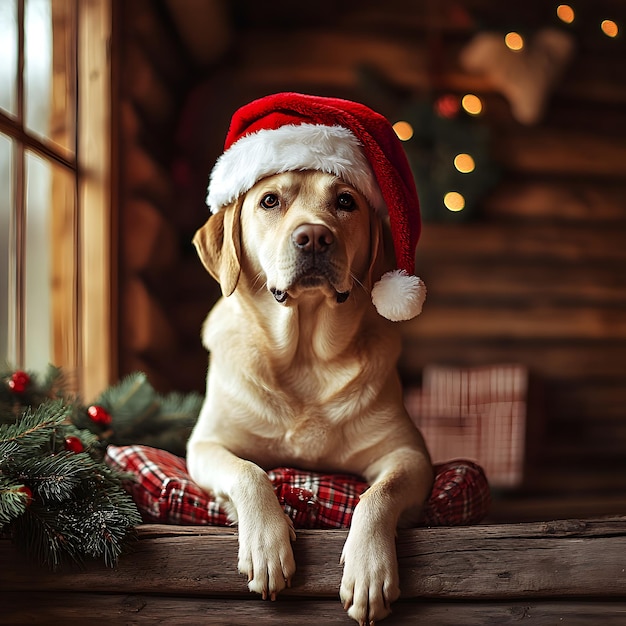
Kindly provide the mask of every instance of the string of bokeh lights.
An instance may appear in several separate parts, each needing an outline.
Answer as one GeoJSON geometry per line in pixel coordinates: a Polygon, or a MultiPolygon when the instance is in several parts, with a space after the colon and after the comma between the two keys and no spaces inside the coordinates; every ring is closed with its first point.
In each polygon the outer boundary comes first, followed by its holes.
{"type": "MultiPolygon", "coordinates": [[[[468,93],[459,98],[450,94],[441,97],[435,104],[438,113],[443,117],[451,117],[455,116],[460,106],[469,116],[480,116],[484,111],[483,101],[474,94],[468,93]]],[[[470,174],[476,170],[475,159],[470,154],[462,153],[456,155],[453,160],[453,165],[459,173],[470,174]]],[[[466,204],[464,196],[459,191],[449,191],[444,194],[443,203],[448,210],[454,212],[462,211],[466,204]]],[[[511,51],[522,51],[526,44],[523,36],[519,33],[513,31],[505,34],[504,39],[505,44],[511,51]]],[[[398,121],[392,127],[401,141],[408,141],[414,136],[414,131],[410,123],[403,121],[398,121]]],[[[556,15],[564,24],[572,24],[576,18],[575,10],[569,5],[561,4],[556,7],[556,15]]],[[[614,20],[604,19],[599,23],[600,31],[606,36],[612,39],[616,38],[620,33],[620,28],[614,20]]]]}

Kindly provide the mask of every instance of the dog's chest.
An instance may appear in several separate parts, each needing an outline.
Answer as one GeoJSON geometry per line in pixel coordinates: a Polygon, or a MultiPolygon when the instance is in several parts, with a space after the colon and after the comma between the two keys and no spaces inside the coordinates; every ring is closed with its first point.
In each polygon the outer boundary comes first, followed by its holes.
{"type": "Polygon", "coordinates": [[[283,404],[280,425],[276,434],[280,440],[279,446],[295,458],[314,465],[318,460],[332,458],[334,452],[345,447],[344,434],[346,425],[351,423],[367,409],[368,393],[358,382],[357,367],[351,368],[335,368],[330,371],[321,372],[302,368],[294,368],[292,375],[285,380],[281,395],[283,404]]]}
{"type": "Polygon", "coordinates": [[[342,439],[341,429],[324,418],[317,418],[310,416],[305,416],[294,421],[284,432],[281,444],[281,448],[295,460],[306,463],[309,467],[315,467],[323,460],[333,456],[333,451],[339,446],[342,439]]]}
{"type": "Polygon", "coordinates": [[[368,385],[363,374],[363,367],[357,359],[345,359],[339,362],[320,364],[313,363],[307,364],[294,363],[274,381],[282,393],[283,401],[292,408],[299,407],[299,411],[305,413],[312,412],[320,417],[320,421],[335,423],[359,411],[368,400],[367,389],[368,385]]]}

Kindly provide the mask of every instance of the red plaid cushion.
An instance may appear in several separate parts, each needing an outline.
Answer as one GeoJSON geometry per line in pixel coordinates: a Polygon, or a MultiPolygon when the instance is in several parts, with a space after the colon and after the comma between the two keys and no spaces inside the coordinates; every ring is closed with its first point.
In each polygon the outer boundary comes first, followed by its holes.
{"type": "MultiPolygon", "coordinates": [[[[107,450],[106,460],[109,466],[131,475],[135,479],[126,481],[126,486],[140,511],[145,522],[186,525],[230,525],[229,519],[213,498],[199,487],[189,476],[184,459],[162,450],[139,445],[118,447],[110,445],[107,450]]],[[[293,521],[296,528],[349,528],[354,508],[368,484],[352,475],[314,473],[288,468],[278,468],[268,473],[280,503],[293,521]]],[[[460,460],[436,465],[434,487],[424,509],[421,525],[430,526],[478,524],[487,514],[491,500],[488,482],[481,467],[470,461],[460,460]]]]}

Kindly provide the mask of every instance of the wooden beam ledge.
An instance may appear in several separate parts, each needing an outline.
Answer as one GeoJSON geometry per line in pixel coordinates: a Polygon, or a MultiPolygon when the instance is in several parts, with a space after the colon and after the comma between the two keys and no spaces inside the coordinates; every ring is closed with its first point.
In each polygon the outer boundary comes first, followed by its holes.
{"type": "MultiPolygon", "coordinates": [[[[195,624],[203,614],[202,623],[243,624],[254,620],[259,624],[278,622],[293,624],[350,623],[337,600],[341,571],[339,559],[347,530],[300,530],[294,548],[298,570],[291,586],[275,603],[263,602],[248,592],[244,578],[237,572],[237,532],[229,528],[145,525],[138,528],[138,541],[113,570],[98,564],[50,572],[26,562],[7,539],[0,540],[0,600],[3,611],[0,623],[32,623],[39,609],[54,622],[57,618],[73,624],[71,615],[97,617],[99,625],[114,617],[124,623],[147,623],[151,620],[195,624]]],[[[409,624],[413,623],[444,624],[512,623],[527,615],[544,616],[538,623],[556,623],[565,615],[570,623],[581,623],[582,616],[607,624],[626,623],[626,516],[608,518],[448,528],[423,528],[400,531],[397,542],[402,594],[387,624],[409,624]]]]}

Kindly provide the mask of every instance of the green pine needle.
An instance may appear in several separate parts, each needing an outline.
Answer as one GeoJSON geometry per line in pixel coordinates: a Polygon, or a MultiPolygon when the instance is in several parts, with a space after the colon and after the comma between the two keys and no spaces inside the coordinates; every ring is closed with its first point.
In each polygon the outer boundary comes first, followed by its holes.
{"type": "Polygon", "coordinates": [[[140,421],[144,422],[149,420],[158,410],[158,403],[156,399],[154,390],[148,381],[146,375],[140,371],[126,377],[119,383],[103,392],[94,404],[102,406],[108,413],[115,416],[117,424],[122,427],[126,424],[135,424],[140,421]]]}
{"type": "Polygon", "coordinates": [[[0,531],[5,526],[24,513],[29,503],[29,494],[23,490],[24,485],[17,483],[8,477],[4,476],[0,473],[0,531]]]}
{"type": "Polygon", "coordinates": [[[173,392],[161,398],[161,419],[167,419],[167,421],[180,420],[184,421],[185,425],[189,425],[193,426],[197,420],[204,398],[201,394],[195,393],[184,394],[176,392],[173,392]]]}
{"type": "Polygon", "coordinates": [[[47,504],[64,501],[70,498],[81,482],[88,479],[94,468],[95,463],[87,453],[83,452],[78,454],[66,451],[61,452],[47,456],[40,455],[21,459],[19,473],[28,483],[36,496],[47,504]]]}
{"type": "Polygon", "coordinates": [[[42,384],[42,391],[49,393],[54,393],[58,395],[65,387],[65,375],[61,368],[51,364],[49,364],[44,376],[42,384]]]}
{"type": "Polygon", "coordinates": [[[36,449],[42,447],[49,441],[54,429],[59,427],[65,420],[70,413],[70,408],[64,405],[60,399],[40,405],[35,409],[27,408],[22,417],[12,424],[0,424],[0,468],[12,455],[27,456],[36,449]]]}

